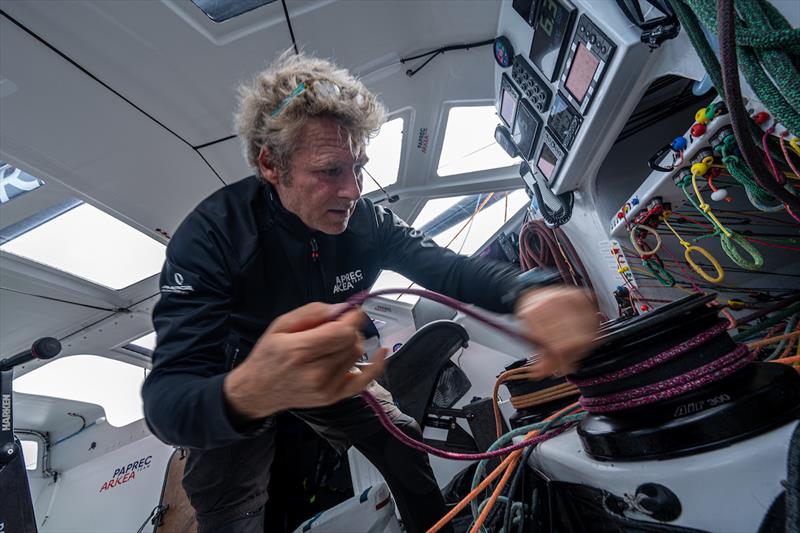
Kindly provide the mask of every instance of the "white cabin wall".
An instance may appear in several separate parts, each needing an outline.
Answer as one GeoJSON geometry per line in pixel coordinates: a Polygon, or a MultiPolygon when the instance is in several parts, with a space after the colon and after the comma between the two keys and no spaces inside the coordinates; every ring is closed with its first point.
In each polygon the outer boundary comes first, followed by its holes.
{"type": "MultiPolygon", "coordinates": [[[[34,497],[34,508],[40,533],[131,533],[137,530],[160,500],[167,464],[173,450],[170,446],[165,445],[151,435],[76,466],[62,470],[54,484],[51,478],[38,495],[34,497]],[[124,469],[138,461],[145,466],[130,467],[128,476],[115,475],[115,470],[124,469]],[[125,480],[120,484],[116,484],[116,480],[125,480]],[[115,479],[114,486],[108,484],[115,479]]],[[[143,532],[152,532],[153,526],[148,523],[143,532]]]]}

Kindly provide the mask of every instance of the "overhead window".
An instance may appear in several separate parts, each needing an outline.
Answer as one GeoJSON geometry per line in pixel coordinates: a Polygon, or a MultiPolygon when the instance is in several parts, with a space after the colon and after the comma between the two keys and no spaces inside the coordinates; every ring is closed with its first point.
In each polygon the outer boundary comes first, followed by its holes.
{"type": "Polygon", "coordinates": [[[156,332],[151,332],[130,342],[125,348],[135,352],[147,355],[152,355],[156,345],[156,332]]]}
{"type": "Polygon", "coordinates": [[[97,284],[119,290],[160,272],[165,256],[165,246],[157,241],[108,214],[88,204],[73,199],[71,206],[62,210],[54,217],[45,217],[44,222],[35,216],[30,219],[34,221],[28,228],[0,244],[0,250],[37,262],[97,284]]]}
{"type": "Polygon", "coordinates": [[[362,193],[365,194],[379,189],[376,181],[384,188],[397,182],[399,170],[404,128],[404,120],[402,116],[388,121],[382,126],[377,136],[369,141],[366,147],[366,154],[369,159],[365,169],[371,174],[375,182],[364,172],[362,193]]]}
{"type": "Polygon", "coordinates": [[[7,163],[0,161],[0,204],[5,204],[13,199],[38,188],[44,184],[43,181],[7,163]]]}
{"type": "Polygon", "coordinates": [[[144,368],[108,358],[91,355],[76,355],[57,359],[13,380],[13,392],[91,403],[103,407],[108,423],[114,426],[121,427],[143,418],[143,409],[140,391],[144,380],[144,368]]]}
{"type": "Polygon", "coordinates": [[[39,445],[37,441],[31,440],[19,440],[22,447],[26,470],[36,470],[38,466],[39,445]]]}
{"type": "Polygon", "coordinates": [[[214,22],[220,23],[250,11],[258,7],[275,2],[277,0],[190,0],[200,9],[214,22]]]}
{"type": "Polygon", "coordinates": [[[520,158],[511,158],[495,140],[494,131],[499,122],[494,105],[493,106],[453,107],[449,110],[444,138],[437,170],[438,176],[448,176],[510,166],[520,162],[520,158]]]}

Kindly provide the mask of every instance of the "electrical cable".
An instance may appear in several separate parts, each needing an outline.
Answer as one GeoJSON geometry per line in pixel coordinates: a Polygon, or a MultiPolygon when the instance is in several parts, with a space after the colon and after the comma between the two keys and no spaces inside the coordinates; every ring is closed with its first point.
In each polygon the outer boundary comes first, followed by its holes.
{"type": "Polygon", "coordinates": [[[0,287],[0,290],[31,297],[72,305],[94,310],[105,311],[111,313],[129,312],[129,309],[119,308],[108,308],[75,302],[67,300],[21,291],[5,287],[0,287]]]}
{"type": "Polygon", "coordinates": [[[400,59],[400,63],[404,64],[409,61],[429,56],[420,66],[415,69],[409,69],[405,72],[408,77],[412,77],[428,64],[432,60],[439,55],[449,51],[466,50],[473,48],[494,44],[495,38],[480,41],[467,43],[459,45],[450,45],[409,57],[403,58],[400,59]]]}
{"type": "Polygon", "coordinates": [[[281,0],[284,14],[285,20],[287,24],[294,50],[296,55],[299,55],[299,52],[293,29],[286,2],[286,0],[281,0]]]}
{"type": "Polygon", "coordinates": [[[372,175],[365,166],[361,168],[370,178],[384,194],[386,199],[388,203],[396,203],[399,199],[399,195],[390,195],[387,191],[372,175]]]}

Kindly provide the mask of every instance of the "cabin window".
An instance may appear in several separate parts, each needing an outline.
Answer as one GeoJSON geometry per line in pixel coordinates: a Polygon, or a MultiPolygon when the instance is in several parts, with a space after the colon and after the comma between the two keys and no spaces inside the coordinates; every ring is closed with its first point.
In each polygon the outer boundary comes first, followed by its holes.
{"type": "Polygon", "coordinates": [[[518,190],[434,199],[428,201],[414,221],[413,226],[433,239],[437,244],[464,255],[471,255],[482,247],[506,221],[530,201],[523,189],[518,190]]]}
{"type": "MultiPolygon", "coordinates": [[[[464,255],[471,255],[481,248],[503,225],[512,216],[529,203],[529,198],[522,188],[517,190],[492,193],[480,193],[474,195],[451,197],[429,200],[414,221],[413,227],[425,233],[439,245],[464,255]]],[[[389,288],[406,288],[414,284],[411,280],[393,271],[383,270],[370,291],[389,288]]],[[[414,304],[420,298],[412,295],[403,295],[394,299],[414,304]]]]}
{"type": "Polygon", "coordinates": [[[36,470],[38,466],[39,443],[34,440],[24,440],[20,440],[24,457],[26,470],[36,470]]]}
{"type": "Polygon", "coordinates": [[[165,259],[165,246],[141,232],[87,203],[74,200],[69,209],[62,210],[56,217],[45,218],[43,223],[33,224],[23,232],[0,244],[0,250],[50,267],[117,291],[158,273],[165,259]]]}
{"type": "Polygon", "coordinates": [[[109,424],[118,427],[124,426],[143,418],[143,406],[140,392],[145,376],[145,368],[109,358],[92,355],[75,355],[56,359],[28,373],[14,379],[13,386],[14,392],[84,402],[99,405],[105,410],[105,417],[109,424]]]}
{"type": "Polygon", "coordinates": [[[26,193],[41,187],[45,182],[3,161],[0,161],[0,204],[4,204],[26,193]]]}
{"type": "Polygon", "coordinates": [[[495,126],[500,123],[496,114],[495,106],[483,106],[453,107],[449,110],[444,137],[437,170],[438,176],[449,176],[511,166],[520,162],[520,158],[511,158],[495,140],[494,135],[495,126]]]}
{"type": "Polygon", "coordinates": [[[366,153],[369,160],[365,168],[375,180],[374,182],[365,172],[363,176],[363,186],[362,193],[365,194],[379,189],[376,180],[384,188],[397,182],[399,171],[404,129],[404,120],[401,116],[388,121],[382,126],[377,136],[369,141],[366,147],[366,153]]]}
{"type": "MultiPolygon", "coordinates": [[[[369,291],[375,291],[383,289],[404,289],[413,285],[412,281],[398,273],[390,270],[383,270],[369,291]]],[[[413,305],[419,300],[419,296],[407,294],[397,296],[388,295],[387,298],[408,303],[413,305]]]]}
{"type": "Polygon", "coordinates": [[[275,2],[277,0],[191,0],[199,8],[214,22],[220,23],[250,11],[256,8],[275,2]]]}
{"type": "Polygon", "coordinates": [[[125,345],[125,348],[134,352],[150,356],[154,351],[156,344],[156,332],[151,332],[130,342],[129,344],[125,345]]]}

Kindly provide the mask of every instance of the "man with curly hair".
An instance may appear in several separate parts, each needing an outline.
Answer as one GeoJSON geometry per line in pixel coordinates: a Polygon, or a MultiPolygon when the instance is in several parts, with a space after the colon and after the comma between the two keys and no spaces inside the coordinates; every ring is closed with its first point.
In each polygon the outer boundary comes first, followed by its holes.
{"type": "Polygon", "coordinates": [[[217,191],[191,212],[171,239],[160,281],[162,296],[153,313],[158,342],[143,392],[147,423],[161,441],[189,448],[184,485],[197,516],[200,532],[260,533],[265,529],[264,510],[275,447],[275,416],[288,411],[340,448],[350,443],[364,453],[386,478],[408,532],[425,531],[445,513],[445,506],[426,455],[405,447],[382,428],[377,417],[357,394],[367,388],[377,395],[395,424],[412,437],[421,438],[419,425],[393,405],[390,396],[373,381],[381,374],[384,351],[377,353],[374,363],[357,371],[352,368],[363,352],[361,331],[363,314],[355,310],[342,315],[341,302],[372,285],[382,269],[395,270],[423,286],[496,312],[515,312],[545,355],[542,373],[565,372],[589,350],[598,325],[593,303],[578,289],[525,287],[517,278],[519,271],[507,264],[462,256],[440,247],[383,207],[361,197],[365,143],[380,130],[386,111],[373,93],[346,71],[325,60],[286,53],[242,89],[237,124],[254,175],[217,191]],[[348,284],[335,283],[344,275],[348,284]]]}

